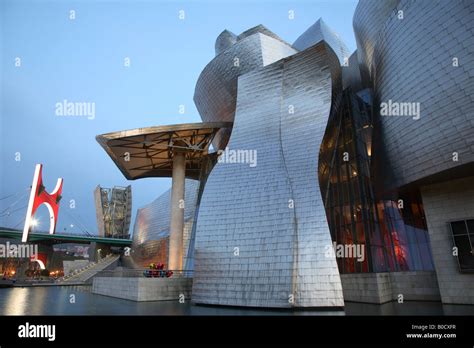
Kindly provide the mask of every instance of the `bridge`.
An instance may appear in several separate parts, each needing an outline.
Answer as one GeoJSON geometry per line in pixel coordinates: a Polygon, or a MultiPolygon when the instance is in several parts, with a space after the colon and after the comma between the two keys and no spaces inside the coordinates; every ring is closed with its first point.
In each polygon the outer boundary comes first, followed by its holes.
{"type": "MultiPolygon", "coordinates": [[[[34,232],[30,232],[28,236],[28,242],[40,242],[43,244],[55,244],[68,243],[89,244],[94,242],[105,245],[114,246],[129,246],[133,243],[131,239],[108,238],[104,237],[80,234],[53,234],[34,232]]],[[[13,229],[3,228],[0,227],[0,238],[7,238],[21,241],[22,235],[22,231],[13,229]]]]}

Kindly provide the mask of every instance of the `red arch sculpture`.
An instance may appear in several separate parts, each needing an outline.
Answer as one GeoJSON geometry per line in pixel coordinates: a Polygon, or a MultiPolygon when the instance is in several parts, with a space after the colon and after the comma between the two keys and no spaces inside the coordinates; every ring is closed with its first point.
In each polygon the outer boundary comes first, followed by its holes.
{"type": "Polygon", "coordinates": [[[52,193],[46,192],[42,178],[42,164],[37,164],[35,170],[28,206],[22,237],[22,242],[27,242],[29,231],[31,225],[31,221],[37,209],[41,204],[45,204],[48,208],[50,216],[50,229],[49,234],[54,234],[57,222],[59,206],[59,204],[61,197],[63,179],[59,177],[55,188],[52,193]]]}

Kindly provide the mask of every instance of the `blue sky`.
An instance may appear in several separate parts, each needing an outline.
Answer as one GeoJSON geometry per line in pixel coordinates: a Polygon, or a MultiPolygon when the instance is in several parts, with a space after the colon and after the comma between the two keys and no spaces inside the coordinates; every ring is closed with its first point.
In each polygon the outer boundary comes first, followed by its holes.
{"type": "MultiPolygon", "coordinates": [[[[155,178],[127,181],[95,140],[97,134],[140,127],[202,121],[193,103],[194,87],[200,72],[214,56],[214,41],[225,28],[237,34],[261,23],[290,44],[320,17],[343,39],[352,52],[356,47],[351,23],[357,0],[296,1],[40,1],[2,0],[0,4],[0,159],[0,226],[22,228],[28,196],[21,198],[31,183],[36,162],[43,164],[43,178],[47,190],[52,191],[59,176],[65,178],[57,231],[81,232],[84,228],[96,234],[96,227],[93,191],[97,184],[105,187],[133,185],[133,219],[138,208],[150,202],[170,187],[170,179],[155,178]],[[96,118],[55,116],[55,104],[64,100],[76,102],[94,102],[96,109],[96,118]],[[185,105],[185,114],[179,114],[179,105],[185,105]],[[184,10],[185,20],[179,19],[179,10],[184,10]],[[126,57],[130,58],[130,67],[123,66],[126,57]],[[294,10],[295,18],[290,20],[287,13],[294,10]],[[71,199],[75,200],[75,209],[68,207],[71,199]],[[70,19],[71,10],[75,12],[75,20],[70,19]],[[17,58],[21,58],[21,66],[16,66],[17,58]],[[12,194],[17,196],[2,199],[12,194]]],[[[43,205],[37,213],[41,230],[49,230],[47,210],[43,205]]]]}

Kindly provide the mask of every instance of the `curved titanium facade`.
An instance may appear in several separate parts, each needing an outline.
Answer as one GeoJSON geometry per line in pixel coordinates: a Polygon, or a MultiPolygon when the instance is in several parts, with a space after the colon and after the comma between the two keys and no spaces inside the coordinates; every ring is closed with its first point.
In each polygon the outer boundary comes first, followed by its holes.
{"type": "Polygon", "coordinates": [[[216,56],[220,54],[222,52],[229,48],[237,42],[237,36],[233,33],[227,30],[224,30],[218,37],[216,40],[215,45],[215,54],[216,56]]]}
{"type": "Polygon", "coordinates": [[[233,132],[228,145],[230,150],[242,149],[256,151],[258,160],[255,168],[246,163],[217,163],[208,179],[202,196],[196,230],[195,253],[195,273],[193,287],[193,301],[199,303],[227,305],[275,307],[318,307],[343,306],[342,288],[335,257],[326,253],[332,242],[318,183],[318,154],[331,109],[331,103],[341,86],[340,68],[337,56],[323,41],[311,48],[239,77],[236,113],[233,132]]]}
{"type": "MultiPolygon", "coordinates": [[[[430,245],[441,301],[451,303],[474,303],[473,277],[460,271],[460,264],[464,262],[474,263],[472,252],[473,244],[461,233],[452,229],[453,223],[462,225],[473,220],[474,201],[470,193],[474,184],[474,58],[474,3],[470,1],[418,1],[408,0],[378,1],[360,0],[353,21],[364,84],[373,88],[374,96],[374,142],[373,161],[375,172],[374,178],[383,178],[376,185],[383,199],[403,200],[406,206],[399,210],[408,229],[406,234],[408,238],[416,239],[423,263],[428,259],[423,251],[426,242],[430,245]],[[403,196],[406,192],[419,194],[419,211],[409,223],[406,218],[408,202],[403,196]],[[416,224],[417,216],[427,217],[421,224],[416,224]],[[427,227],[429,239],[423,237],[422,231],[427,227]],[[458,256],[453,256],[452,252],[454,245],[459,251],[458,256]]],[[[399,253],[407,262],[402,267],[417,267],[416,252],[405,253],[401,237],[394,241],[394,252],[400,262],[399,253]]],[[[398,224],[386,224],[385,228],[392,230],[392,236],[403,235],[403,228],[398,224]]],[[[392,200],[392,209],[387,209],[396,212],[397,207],[392,200]]]]}
{"type": "MultiPolygon", "coordinates": [[[[220,34],[216,42],[216,57],[204,68],[199,77],[195,88],[194,101],[202,119],[206,121],[220,121],[233,122],[235,113],[237,90],[237,78],[241,75],[279,60],[297,52],[289,44],[285,43],[263,26],[258,26],[245,32],[235,39],[235,35],[226,30],[220,34]]],[[[230,136],[230,129],[216,135],[213,144],[216,149],[224,148],[230,136]]]]}
{"type": "Polygon", "coordinates": [[[410,103],[419,106],[419,116],[380,116],[379,120],[385,160],[391,170],[393,178],[389,182],[385,182],[385,187],[399,187],[428,177],[443,171],[474,162],[474,128],[471,123],[474,116],[474,95],[468,91],[474,91],[474,50],[474,3],[470,1],[412,1],[402,0],[398,2],[397,10],[386,16],[393,3],[361,0],[354,18],[354,26],[362,54],[367,57],[368,69],[372,72],[376,103],[410,103]],[[367,17],[375,11],[378,13],[373,23],[367,17]],[[403,11],[404,19],[398,19],[397,11],[403,11]],[[453,60],[456,56],[460,66],[453,66],[453,60]],[[385,4],[384,11],[379,10],[380,3],[385,4]],[[452,160],[455,152],[458,156],[458,160],[452,160]]]}
{"type": "Polygon", "coordinates": [[[302,51],[324,40],[334,51],[338,57],[341,65],[345,62],[344,61],[349,59],[350,53],[347,47],[344,42],[340,39],[338,35],[329,28],[321,18],[309,28],[293,43],[293,47],[297,49],[298,51],[302,51]]]}
{"type": "Polygon", "coordinates": [[[416,120],[411,117],[381,117],[380,120],[383,131],[386,159],[390,164],[395,178],[394,184],[400,186],[416,181],[442,171],[466,164],[474,161],[474,129],[472,122],[474,115],[474,8],[473,1],[451,1],[423,2],[401,1],[398,7],[406,13],[413,11],[419,14],[416,18],[406,15],[403,22],[392,16],[388,21],[381,41],[375,61],[376,77],[375,81],[376,97],[380,103],[391,101],[420,103],[420,118],[416,120]],[[460,64],[457,68],[453,66],[453,57],[458,57],[460,64]],[[453,153],[457,153],[460,161],[453,161],[453,153]],[[406,41],[406,36],[419,39],[406,41]]]}
{"type": "MultiPolygon", "coordinates": [[[[136,252],[132,254],[134,262],[142,267],[152,262],[167,264],[168,244],[170,224],[170,212],[171,188],[161,195],[151,203],[139,209],[138,209],[134,227],[133,240],[133,245],[136,252]]],[[[199,181],[186,179],[185,184],[184,221],[185,222],[183,247],[185,251],[182,255],[187,255],[187,249],[195,212],[199,181]]]]}
{"type": "Polygon", "coordinates": [[[361,73],[358,60],[357,50],[351,54],[348,61],[348,66],[343,66],[342,71],[343,89],[350,87],[353,92],[358,92],[363,90],[361,73]]]}
{"type": "Polygon", "coordinates": [[[353,19],[353,24],[357,47],[357,53],[363,82],[365,82],[365,87],[372,87],[370,82],[373,76],[373,58],[376,45],[379,40],[379,36],[384,26],[387,19],[390,15],[395,16],[396,14],[395,10],[400,0],[360,0],[355,11],[353,19]]]}

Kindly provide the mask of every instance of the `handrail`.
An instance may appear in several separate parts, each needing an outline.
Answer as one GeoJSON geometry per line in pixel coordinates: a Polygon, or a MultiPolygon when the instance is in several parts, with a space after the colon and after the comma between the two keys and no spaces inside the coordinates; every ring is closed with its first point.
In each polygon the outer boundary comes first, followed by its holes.
{"type": "MultiPolygon", "coordinates": [[[[79,269],[72,270],[70,273],[60,278],[56,279],[56,282],[63,282],[68,280],[72,278],[76,278],[87,273],[88,272],[94,272],[97,270],[93,269],[97,266],[99,266],[108,261],[115,261],[114,258],[119,256],[115,254],[109,254],[107,255],[96,262],[92,262],[90,263],[86,266],[79,269]]],[[[97,274],[103,271],[104,270],[100,270],[95,273],[97,274]]]]}

